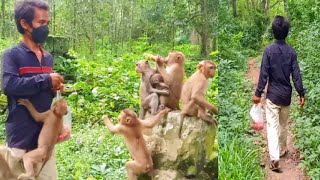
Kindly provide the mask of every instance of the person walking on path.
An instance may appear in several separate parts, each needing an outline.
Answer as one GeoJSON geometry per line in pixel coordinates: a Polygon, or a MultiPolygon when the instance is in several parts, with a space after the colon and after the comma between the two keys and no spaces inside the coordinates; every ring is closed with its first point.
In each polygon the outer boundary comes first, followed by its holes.
{"type": "Polygon", "coordinates": [[[272,23],[272,29],[275,41],[271,44],[265,47],[262,60],[258,85],[252,100],[256,104],[260,103],[262,93],[268,81],[268,85],[266,97],[266,110],[267,132],[268,147],[270,159],[270,169],[274,171],[278,171],[280,167],[279,163],[280,157],[287,153],[287,141],[288,123],[291,100],[292,92],[292,87],[290,81],[290,76],[292,76],[294,86],[300,97],[300,106],[304,106],[304,101],[305,91],[303,87],[302,79],[299,66],[297,60],[297,56],[295,50],[287,44],[285,40],[288,34],[290,28],[290,24],[286,18],[282,16],[276,16],[272,23]]]}

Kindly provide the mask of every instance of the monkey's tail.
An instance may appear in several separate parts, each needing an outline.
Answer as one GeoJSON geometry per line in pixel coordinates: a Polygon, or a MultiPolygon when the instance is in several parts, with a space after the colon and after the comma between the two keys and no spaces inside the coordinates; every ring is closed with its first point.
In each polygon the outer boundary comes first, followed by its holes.
{"type": "Polygon", "coordinates": [[[181,117],[179,129],[179,138],[181,139],[182,130],[184,121],[186,115],[185,114],[181,114],[181,117]]]}
{"type": "Polygon", "coordinates": [[[45,159],[44,162],[43,162],[41,167],[36,176],[40,176],[39,175],[48,161],[48,159],[45,159]]]}

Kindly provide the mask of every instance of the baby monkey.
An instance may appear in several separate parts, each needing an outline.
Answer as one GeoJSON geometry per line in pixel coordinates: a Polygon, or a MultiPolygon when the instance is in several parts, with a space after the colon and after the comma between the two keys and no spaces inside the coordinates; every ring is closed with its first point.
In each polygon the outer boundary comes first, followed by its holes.
{"type": "MultiPolygon", "coordinates": [[[[159,90],[165,90],[169,92],[169,87],[168,85],[164,83],[164,80],[161,74],[160,73],[157,73],[153,74],[150,78],[150,82],[152,87],[159,90]]],[[[161,95],[157,95],[159,96],[159,110],[161,110],[165,108],[165,104],[164,106],[165,100],[165,96],[161,95]]]]}
{"type": "Polygon", "coordinates": [[[38,145],[37,149],[30,151],[23,155],[23,161],[26,172],[20,175],[17,179],[32,179],[35,175],[39,173],[39,172],[51,156],[58,137],[63,130],[63,117],[67,112],[67,102],[63,99],[59,100],[53,105],[52,109],[42,113],[39,113],[28,99],[19,99],[18,101],[19,105],[24,105],[29,111],[32,117],[38,122],[42,122],[43,124],[38,140],[38,145]]]}
{"type": "Polygon", "coordinates": [[[137,117],[136,113],[129,109],[126,109],[121,112],[119,116],[119,124],[115,125],[111,122],[107,116],[102,117],[105,124],[111,133],[117,133],[123,135],[129,152],[133,160],[127,161],[126,165],[128,180],[137,180],[137,175],[149,172],[153,170],[153,163],[150,152],[148,150],[142,133],[144,129],[154,127],[169,111],[168,107],[167,109],[162,110],[156,115],[149,118],[145,120],[141,120],[137,117]]]}

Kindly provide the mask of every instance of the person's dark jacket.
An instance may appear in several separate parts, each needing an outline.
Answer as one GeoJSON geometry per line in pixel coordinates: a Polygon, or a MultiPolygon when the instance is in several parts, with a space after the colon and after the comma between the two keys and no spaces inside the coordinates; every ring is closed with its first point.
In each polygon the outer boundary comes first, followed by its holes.
{"type": "Polygon", "coordinates": [[[286,106],[290,105],[291,101],[292,91],[292,87],[290,81],[290,76],[292,76],[293,83],[300,97],[304,97],[305,91],[303,87],[302,80],[295,50],[290,46],[286,44],[285,40],[276,40],[275,42],[265,48],[262,60],[260,71],[260,75],[257,89],[255,93],[256,96],[261,97],[266,84],[268,81],[267,95],[266,97],[275,104],[279,105],[286,106]]]}

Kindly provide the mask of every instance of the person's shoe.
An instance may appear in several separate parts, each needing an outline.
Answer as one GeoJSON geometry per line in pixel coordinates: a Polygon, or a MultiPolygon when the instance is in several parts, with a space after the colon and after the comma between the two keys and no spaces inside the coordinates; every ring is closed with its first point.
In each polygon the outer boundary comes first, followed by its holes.
{"type": "Polygon", "coordinates": [[[269,167],[271,169],[269,170],[275,171],[279,171],[280,167],[279,160],[272,160],[269,167]]]}

